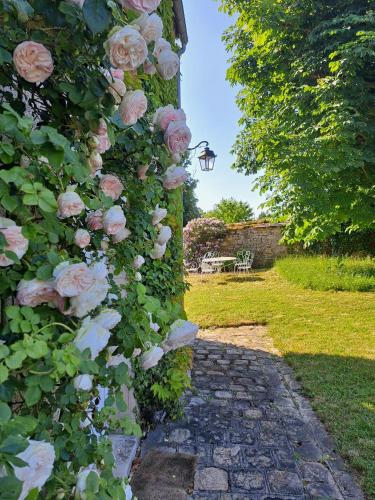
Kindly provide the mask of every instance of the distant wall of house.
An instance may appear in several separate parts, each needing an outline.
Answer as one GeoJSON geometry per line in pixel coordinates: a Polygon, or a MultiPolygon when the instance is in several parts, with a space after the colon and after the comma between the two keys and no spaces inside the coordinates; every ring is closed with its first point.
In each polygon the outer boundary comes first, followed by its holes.
{"type": "Polygon", "coordinates": [[[227,225],[228,229],[227,235],[220,248],[220,254],[231,256],[236,254],[239,250],[246,249],[251,250],[255,254],[253,266],[257,268],[272,266],[273,262],[278,258],[287,255],[288,251],[286,246],[279,243],[282,236],[282,229],[284,225],[280,223],[267,223],[254,222],[250,223],[245,223],[231,224],[227,225]]]}

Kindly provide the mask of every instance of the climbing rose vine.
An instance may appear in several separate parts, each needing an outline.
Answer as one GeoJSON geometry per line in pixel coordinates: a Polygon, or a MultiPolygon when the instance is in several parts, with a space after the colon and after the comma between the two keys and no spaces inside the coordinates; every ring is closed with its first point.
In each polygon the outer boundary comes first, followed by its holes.
{"type": "Polygon", "coordinates": [[[36,0],[0,0],[0,66],[0,265],[2,272],[0,287],[2,324],[0,346],[0,497],[11,499],[126,499],[131,494],[124,478],[114,476],[114,461],[110,435],[114,430],[141,435],[136,416],[123,416],[127,409],[124,398],[133,388],[133,363],[142,370],[152,369],[168,353],[193,341],[198,327],[184,320],[176,296],[184,290],[180,283],[181,267],[177,259],[179,224],[168,209],[177,200],[176,190],[186,179],[186,171],[177,164],[192,139],[184,112],[170,105],[156,110],[154,95],[146,90],[147,77],[157,72],[160,79],[173,79],[179,70],[179,59],[170,42],[162,38],[163,22],[155,11],[161,0],[123,0],[117,3],[104,0],[36,0]]]}

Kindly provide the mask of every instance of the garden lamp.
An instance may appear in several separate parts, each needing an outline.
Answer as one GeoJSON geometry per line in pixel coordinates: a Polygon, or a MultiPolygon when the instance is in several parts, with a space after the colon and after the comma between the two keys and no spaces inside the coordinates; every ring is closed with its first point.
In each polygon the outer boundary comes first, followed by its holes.
{"type": "Polygon", "coordinates": [[[217,156],[209,147],[209,143],[206,141],[201,141],[199,144],[192,148],[189,148],[189,151],[195,150],[199,147],[204,144],[206,145],[204,149],[201,152],[198,157],[202,171],[212,171],[214,167],[215,161],[215,160],[217,156]]]}

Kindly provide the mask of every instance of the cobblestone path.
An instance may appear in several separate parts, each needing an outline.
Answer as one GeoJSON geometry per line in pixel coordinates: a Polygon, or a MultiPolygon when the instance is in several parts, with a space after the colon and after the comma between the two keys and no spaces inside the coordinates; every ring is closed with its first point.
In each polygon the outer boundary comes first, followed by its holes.
{"type": "Polygon", "coordinates": [[[250,327],[242,327],[202,331],[194,347],[194,359],[192,376],[193,390],[187,399],[184,420],[159,426],[145,441],[143,452],[151,448],[160,448],[170,452],[182,452],[196,455],[198,459],[194,490],[187,499],[227,500],[306,499],[364,499],[363,495],[342,461],[335,453],[332,442],[324,428],[315,416],[308,401],[301,396],[298,385],[293,378],[291,369],[287,366],[273,346],[265,327],[260,326],[250,327]]]}

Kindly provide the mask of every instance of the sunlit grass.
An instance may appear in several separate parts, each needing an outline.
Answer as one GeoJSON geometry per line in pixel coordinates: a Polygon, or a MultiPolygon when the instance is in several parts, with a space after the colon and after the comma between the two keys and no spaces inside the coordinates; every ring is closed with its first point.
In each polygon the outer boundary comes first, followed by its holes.
{"type": "Polygon", "coordinates": [[[287,279],[304,287],[316,290],[357,291],[375,291],[375,259],[368,258],[364,259],[323,257],[311,257],[300,256],[296,257],[288,257],[277,262],[276,267],[287,279]]]}
{"type": "Polygon", "coordinates": [[[192,286],[186,297],[185,303],[189,318],[204,327],[215,326],[231,326],[255,323],[266,324],[276,346],[294,368],[296,376],[301,380],[305,392],[311,399],[314,407],[331,432],[337,444],[337,449],[359,473],[369,498],[375,498],[375,293],[361,292],[313,291],[290,283],[275,270],[269,270],[240,275],[191,276],[189,280],[192,286]]]}

